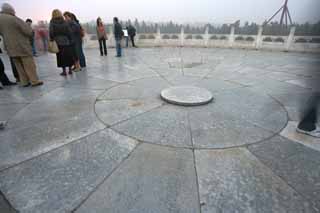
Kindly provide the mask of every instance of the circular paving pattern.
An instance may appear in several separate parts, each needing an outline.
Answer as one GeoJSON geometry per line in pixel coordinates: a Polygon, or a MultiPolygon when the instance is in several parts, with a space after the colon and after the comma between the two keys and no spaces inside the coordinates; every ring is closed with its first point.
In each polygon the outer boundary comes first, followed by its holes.
{"type": "Polygon", "coordinates": [[[159,96],[159,92],[171,86],[169,81],[163,78],[157,77],[152,77],[133,81],[113,87],[100,96],[96,104],[95,109],[98,116],[103,122],[119,133],[126,135],[144,142],[168,146],[187,148],[211,149],[235,147],[259,142],[269,138],[280,132],[285,126],[287,122],[287,113],[281,105],[269,96],[256,93],[242,86],[225,81],[221,81],[209,78],[203,79],[199,77],[195,86],[201,86],[214,94],[215,101],[206,105],[190,107],[172,105],[163,100],[159,96]]]}
{"type": "Polygon", "coordinates": [[[171,87],[162,91],[161,94],[161,98],[167,102],[172,104],[184,106],[196,106],[203,105],[207,104],[213,100],[213,97],[211,92],[206,89],[197,87],[185,86],[180,86],[178,87],[171,87]]]}

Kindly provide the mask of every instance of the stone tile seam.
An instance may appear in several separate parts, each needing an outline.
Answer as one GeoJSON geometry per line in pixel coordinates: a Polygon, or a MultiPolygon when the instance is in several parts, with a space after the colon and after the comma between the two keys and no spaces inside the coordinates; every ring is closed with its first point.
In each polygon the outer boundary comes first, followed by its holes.
{"type": "Polygon", "coordinates": [[[199,213],[202,213],[201,205],[202,203],[201,204],[200,192],[199,179],[197,169],[196,158],[195,154],[195,150],[193,148],[192,150],[193,158],[194,170],[195,174],[197,191],[197,194],[198,206],[199,204],[198,209],[199,213]]]}

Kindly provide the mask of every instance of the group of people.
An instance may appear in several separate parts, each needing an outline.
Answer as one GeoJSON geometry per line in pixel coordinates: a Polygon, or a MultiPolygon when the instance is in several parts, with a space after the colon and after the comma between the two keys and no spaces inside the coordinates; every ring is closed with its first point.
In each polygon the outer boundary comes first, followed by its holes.
{"type": "Polygon", "coordinates": [[[62,73],[59,75],[66,76],[67,74],[67,68],[69,76],[74,72],[80,71],[86,67],[86,61],[82,46],[84,34],[84,31],[79,22],[77,18],[73,13],[69,12],[65,12],[62,14],[61,10],[56,9],[52,12],[52,16],[49,27],[49,37],[52,42],[56,42],[59,52],[56,54],[57,58],[57,66],[62,69],[62,73]]]}
{"type": "MultiPolygon", "coordinates": [[[[32,20],[28,19],[24,21],[17,17],[14,9],[11,5],[4,3],[1,8],[0,17],[0,35],[3,37],[5,46],[10,59],[12,69],[16,82],[10,81],[5,72],[4,65],[0,57],[0,90],[4,86],[9,86],[19,84],[24,87],[33,86],[39,86],[44,83],[38,78],[36,65],[33,56],[37,56],[35,44],[35,33],[32,28],[32,20]]],[[[70,75],[74,72],[78,72],[86,68],[86,60],[82,45],[85,32],[76,16],[72,13],[67,11],[63,13],[56,8],[52,13],[52,17],[49,26],[49,43],[54,41],[58,49],[56,54],[57,62],[57,67],[62,68],[60,75],[65,76],[70,75]]],[[[134,40],[136,33],[136,29],[131,25],[126,26],[126,29],[123,29],[117,17],[114,17],[113,21],[114,27],[114,34],[116,50],[116,57],[122,57],[121,41],[125,37],[127,48],[130,38],[133,47],[136,47],[134,40]]],[[[96,28],[100,51],[101,56],[108,55],[106,41],[108,38],[104,24],[100,18],[98,18],[96,28]]],[[[45,48],[47,48],[47,42],[44,40],[45,48]]]]}
{"type": "MultiPolygon", "coordinates": [[[[116,44],[115,43],[117,53],[116,57],[121,57],[122,54],[121,41],[124,37],[126,40],[126,47],[130,46],[129,45],[129,37],[130,39],[133,47],[136,47],[134,40],[134,39],[136,35],[136,30],[130,23],[124,30],[117,17],[114,17],[113,21],[114,27],[114,36],[116,44]]],[[[97,33],[97,37],[99,42],[100,54],[102,57],[103,55],[107,56],[107,51],[106,40],[108,39],[104,24],[103,25],[102,19],[98,16],[96,29],[97,33]]]]}

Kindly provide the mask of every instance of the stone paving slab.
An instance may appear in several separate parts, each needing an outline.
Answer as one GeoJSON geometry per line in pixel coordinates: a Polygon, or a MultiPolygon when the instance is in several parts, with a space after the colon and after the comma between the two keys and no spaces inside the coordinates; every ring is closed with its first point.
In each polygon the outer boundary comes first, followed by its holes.
{"type": "Polygon", "coordinates": [[[28,104],[14,104],[9,103],[5,104],[0,104],[0,119],[1,121],[5,121],[10,119],[15,116],[16,112],[17,113],[27,105],[28,104]]]}
{"type": "Polygon", "coordinates": [[[312,201],[314,208],[320,212],[320,157],[319,152],[288,140],[278,137],[277,137],[270,140],[260,144],[250,146],[249,150],[256,156],[266,165],[271,168],[274,173],[280,177],[301,194],[307,199],[312,201]],[[287,150],[290,148],[290,155],[287,150]],[[288,152],[285,155],[284,152],[288,152]]]}
{"type": "Polygon", "coordinates": [[[164,145],[183,147],[191,147],[192,145],[189,122],[188,121],[188,115],[186,109],[184,111],[181,107],[177,107],[172,105],[167,105],[160,108],[155,109],[136,117],[112,127],[114,129],[122,133],[143,141],[148,142],[164,145]]]}
{"type": "Polygon", "coordinates": [[[146,78],[148,79],[143,79],[135,81],[130,82],[127,84],[122,84],[118,86],[112,88],[106,91],[103,95],[99,97],[99,99],[104,100],[113,99],[111,100],[128,99],[157,99],[160,97],[160,93],[163,89],[167,88],[170,84],[165,80],[161,78],[146,78]]]}
{"type": "Polygon", "coordinates": [[[200,108],[198,111],[193,110],[190,114],[190,119],[193,143],[195,148],[225,148],[244,145],[254,143],[260,141],[273,135],[273,134],[249,122],[244,120],[240,120],[236,117],[229,115],[223,110],[204,110],[200,108]]]}
{"type": "Polygon", "coordinates": [[[114,125],[117,123],[127,120],[131,118],[139,115],[151,110],[159,107],[163,105],[163,104],[160,99],[156,101],[152,99],[138,99],[134,100],[102,100],[98,101],[95,105],[95,110],[99,118],[106,124],[110,126],[114,125]]]}
{"type": "Polygon", "coordinates": [[[53,149],[90,134],[106,127],[97,118],[93,110],[95,100],[99,92],[87,91],[76,92],[71,89],[67,90],[62,89],[58,89],[27,106],[12,118],[8,124],[5,131],[0,132],[0,168],[2,169],[29,159],[42,153],[47,152],[53,149]]]}
{"type": "Polygon", "coordinates": [[[261,163],[245,149],[241,148],[240,149],[201,151],[195,151],[197,170],[199,181],[200,201],[202,205],[201,209],[203,213],[220,212],[261,212],[316,212],[308,202],[281,179],[275,175],[272,171],[261,163]]]}
{"type": "Polygon", "coordinates": [[[4,193],[9,201],[21,212],[39,213],[62,212],[70,212],[75,208],[109,175],[129,154],[136,146],[137,142],[124,136],[118,134],[111,130],[103,130],[99,132],[62,147],[39,157],[23,163],[13,168],[4,171],[0,173],[0,188],[4,193]]]}
{"type": "Polygon", "coordinates": [[[173,149],[164,147],[160,147],[153,145],[141,144],[120,167],[117,171],[113,173],[85,203],[80,206],[76,213],[85,213],[89,212],[102,213],[106,212],[121,213],[125,212],[138,213],[144,212],[163,213],[179,212],[188,213],[200,213],[196,181],[196,177],[192,151],[181,149],[173,149]]]}

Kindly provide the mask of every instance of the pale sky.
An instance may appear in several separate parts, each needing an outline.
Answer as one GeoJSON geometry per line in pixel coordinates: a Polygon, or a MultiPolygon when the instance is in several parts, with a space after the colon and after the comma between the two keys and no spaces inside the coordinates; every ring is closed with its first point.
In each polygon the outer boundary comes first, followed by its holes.
{"type": "MultiPolygon", "coordinates": [[[[281,6],[285,0],[0,0],[0,3],[7,2],[15,7],[17,15],[24,19],[31,18],[34,20],[49,20],[51,15],[52,10],[57,8],[63,11],[70,11],[76,14],[81,22],[91,21],[95,19],[99,16],[103,18],[105,22],[111,22],[113,17],[116,16],[123,20],[139,18],[137,19],[141,20],[159,22],[164,22],[172,20],[180,23],[188,22],[192,23],[197,22],[205,22],[217,24],[226,23],[232,23],[240,19],[242,22],[247,21],[253,21],[259,24],[273,15],[281,6]]],[[[289,8],[294,22],[303,23],[307,21],[311,22],[315,22],[320,20],[319,10],[320,6],[320,0],[289,0],[289,8]]]]}

